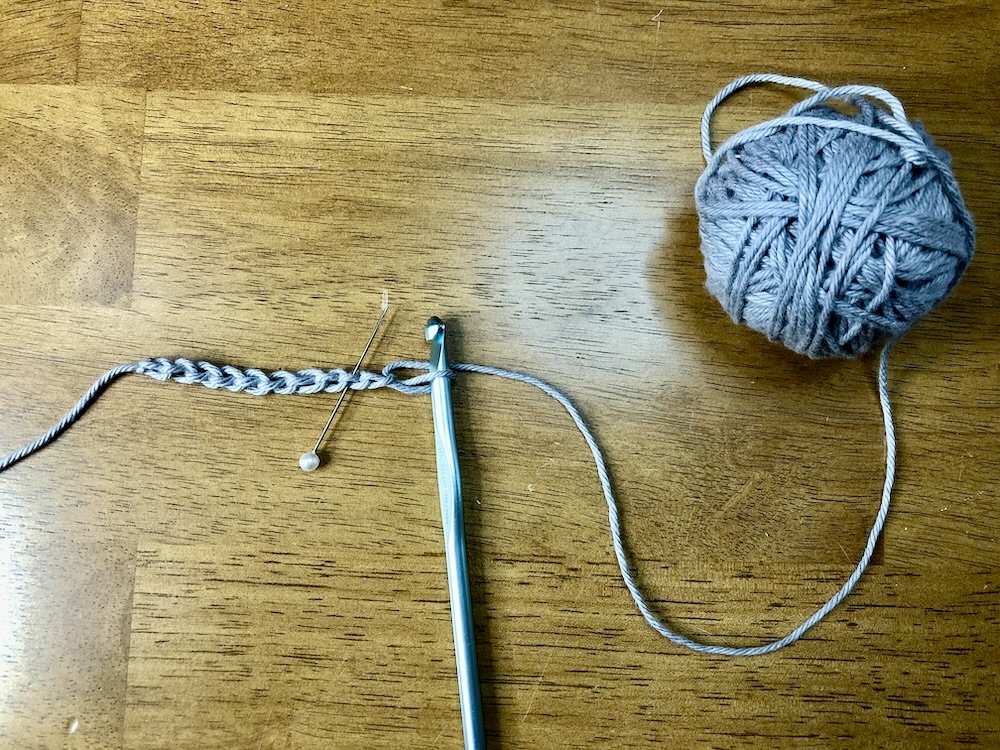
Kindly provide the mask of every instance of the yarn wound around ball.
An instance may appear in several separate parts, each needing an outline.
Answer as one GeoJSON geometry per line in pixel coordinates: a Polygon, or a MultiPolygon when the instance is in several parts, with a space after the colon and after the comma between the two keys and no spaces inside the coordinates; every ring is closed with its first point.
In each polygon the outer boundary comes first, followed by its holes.
{"type": "Polygon", "coordinates": [[[702,148],[708,166],[696,185],[696,202],[708,288],[736,323],[743,323],[795,351],[813,357],[857,357],[877,345],[898,338],[951,293],[974,255],[975,229],[950,166],[950,156],[936,146],[919,123],[911,123],[898,99],[880,87],[852,85],[829,88],[815,81],[770,74],[741,77],[721,90],[706,108],[702,122],[702,148]],[[711,143],[711,118],[721,103],[738,90],[766,82],[814,91],[783,115],[741,131],[713,151],[711,143]]]}

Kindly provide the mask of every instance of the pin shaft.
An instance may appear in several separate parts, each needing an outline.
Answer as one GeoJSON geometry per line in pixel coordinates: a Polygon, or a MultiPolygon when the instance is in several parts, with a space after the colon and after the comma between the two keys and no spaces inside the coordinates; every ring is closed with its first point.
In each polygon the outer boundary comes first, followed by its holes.
{"type": "MultiPolygon", "coordinates": [[[[387,304],[383,303],[382,311],[360,356],[351,373],[356,374],[362,365],[367,354],[371,347],[388,310],[387,304]]],[[[340,394],[333,410],[325,426],[314,447],[314,452],[317,452],[322,442],[329,430],[339,409],[344,401],[349,389],[345,388],[340,394]]]]}

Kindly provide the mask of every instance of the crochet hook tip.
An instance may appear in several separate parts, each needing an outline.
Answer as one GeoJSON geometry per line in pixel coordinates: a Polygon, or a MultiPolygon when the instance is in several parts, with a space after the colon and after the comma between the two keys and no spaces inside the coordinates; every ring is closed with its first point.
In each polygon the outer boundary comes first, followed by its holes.
{"type": "Polygon", "coordinates": [[[427,341],[431,341],[444,333],[444,322],[435,316],[429,319],[425,329],[425,338],[427,341]]]}

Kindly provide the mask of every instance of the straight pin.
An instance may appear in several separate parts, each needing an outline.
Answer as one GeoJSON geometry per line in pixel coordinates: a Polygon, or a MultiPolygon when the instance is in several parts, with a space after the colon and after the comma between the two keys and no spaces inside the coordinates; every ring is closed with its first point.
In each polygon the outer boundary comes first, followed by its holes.
{"type": "MultiPolygon", "coordinates": [[[[312,451],[301,455],[299,462],[300,468],[305,471],[310,472],[318,468],[321,462],[318,451],[334,420],[349,390],[346,386],[341,392],[333,410],[312,451]]],[[[352,375],[357,373],[361,367],[367,354],[373,343],[381,325],[385,319],[389,306],[388,292],[384,289],[382,293],[381,313],[362,352],[352,371],[352,375]]]]}

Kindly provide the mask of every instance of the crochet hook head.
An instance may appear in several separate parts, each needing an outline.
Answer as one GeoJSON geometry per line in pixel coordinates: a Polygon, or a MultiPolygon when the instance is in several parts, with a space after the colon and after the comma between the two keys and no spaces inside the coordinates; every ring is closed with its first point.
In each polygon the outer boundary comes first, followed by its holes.
{"type": "Polygon", "coordinates": [[[431,343],[430,358],[430,368],[432,372],[438,370],[447,369],[447,365],[445,353],[445,325],[438,317],[431,317],[428,322],[425,329],[425,339],[431,343]]]}
{"type": "MultiPolygon", "coordinates": [[[[461,484],[449,378],[444,374],[432,380],[431,389],[438,481],[452,619],[464,744],[466,750],[482,750],[485,746],[485,734],[482,713],[463,516],[461,484]]],[[[434,316],[426,323],[425,336],[430,343],[430,369],[432,373],[448,373],[445,324],[434,316]]]]}

